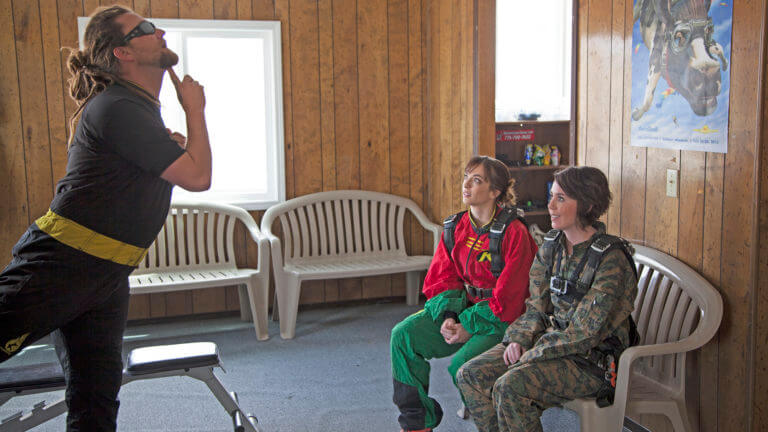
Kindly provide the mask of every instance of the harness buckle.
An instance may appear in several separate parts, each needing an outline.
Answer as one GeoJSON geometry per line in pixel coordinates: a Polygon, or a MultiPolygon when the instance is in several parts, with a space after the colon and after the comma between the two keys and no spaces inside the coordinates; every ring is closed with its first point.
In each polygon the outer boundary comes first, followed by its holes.
{"type": "Polygon", "coordinates": [[[601,254],[603,253],[610,248],[611,244],[610,242],[606,241],[602,238],[597,238],[591,245],[591,249],[592,249],[601,254]]]}
{"type": "Polygon", "coordinates": [[[491,226],[489,230],[489,233],[496,235],[500,235],[504,232],[505,224],[494,222],[491,226]]]}
{"type": "Polygon", "coordinates": [[[550,242],[554,241],[558,239],[561,233],[561,231],[557,230],[549,230],[544,236],[545,243],[546,242],[550,242]]]}
{"type": "Polygon", "coordinates": [[[480,288],[465,282],[464,285],[465,291],[471,296],[481,300],[484,300],[493,296],[492,289],[486,289],[480,288]]]}
{"type": "Polygon", "coordinates": [[[567,323],[565,324],[564,325],[562,321],[558,320],[554,314],[550,314],[552,315],[547,315],[550,327],[551,327],[556,330],[560,331],[564,331],[567,327],[567,323]]]}
{"type": "Polygon", "coordinates": [[[477,288],[474,286],[465,282],[464,285],[465,291],[470,295],[473,297],[477,297],[477,288]]]}
{"type": "Polygon", "coordinates": [[[559,296],[564,295],[569,292],[569,286],[574,284],[570,280],[563,279],[558,276],[552,276],[550,279],[550,291],[559,296]]]}

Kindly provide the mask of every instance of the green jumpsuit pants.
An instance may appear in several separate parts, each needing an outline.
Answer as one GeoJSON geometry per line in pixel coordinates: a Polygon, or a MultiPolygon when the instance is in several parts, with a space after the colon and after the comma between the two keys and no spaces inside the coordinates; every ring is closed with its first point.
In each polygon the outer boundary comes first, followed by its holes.
{"type": "Polygon", "coordinates": [[[438,402],[428,396],[430,367],[428,360],[435,358],[442,358],[455,354],[447,370],[456,386],[456,373],[463,364],[477,355],[484,352],[500,342],[503,334],[483,335],[473,335],[465,344],[447,344],[440,332],[441,323],[436,323],[426,311],[422,310],[404,319],[394,327],[391,334],[391,355],[394,390],[393,400],[401,412],[398,421],[404,430],[418,430],[437,427],[442,417],[442,410],[438,402]]]}

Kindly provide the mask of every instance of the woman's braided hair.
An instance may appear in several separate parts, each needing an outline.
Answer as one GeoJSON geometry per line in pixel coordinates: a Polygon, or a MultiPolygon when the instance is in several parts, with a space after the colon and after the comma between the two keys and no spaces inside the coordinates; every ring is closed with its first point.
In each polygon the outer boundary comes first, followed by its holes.
{"type": "Polygon", "coordinates": [[[78,106],[70,119],[70,130],[69,141],[71,145],[77,123],[84,107],[89,100],[115,82],[126,83],[119,76],[119,63],[113,52],[114,48],[125,45],[123,32],[120,24],[114,18],[133,11],[120,5],[97,8],[91,16],[84,35],[84,46],[82,50],[67,48],[70,52],[67,64],[71,76],[68,81],[70,96],[74,99],[78,106]]]}

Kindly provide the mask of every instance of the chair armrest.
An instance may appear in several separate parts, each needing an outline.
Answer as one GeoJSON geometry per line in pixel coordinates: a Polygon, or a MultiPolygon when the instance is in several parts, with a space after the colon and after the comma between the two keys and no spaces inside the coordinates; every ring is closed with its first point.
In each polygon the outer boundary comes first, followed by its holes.
{"type": "Polygon", "coordinates": [[[274,242],[280,242],[280,239],[270,231],[262,231],[262,234],[269,243],[271,244],[274,242]]]}
{"type": "Polygon", "coordinates": [[[265,227],[262,233],[269,245],[271,252],[270,254],[273,265],[273,269],[275,272],[279,269],[282,270],[283,266],[283,261],[281,241],[277,236],[273,234],[269,228],[265,227]]]}
{"type": "Polygon", "coordinates": [[[660,344],[642,345],[630,347],[624,350],[619,359],[617,374],[617,379],[615,393],[615,398],[622,403],[626,402],[628,391],[630,374],[632,363],[637,359],[643,357],[681,353],[691,351],[699,348],[711,339],[713,333],[707,329],[700,327],[689,336],[676,342],[671,342],[660,344]]]}
{"type": "Polygon", "coordinates": [[[231,206],[233,207],[231,210],[235,215],[245,226],[249,233],[251,237],[257,244],[261,244],[262,242],[266,241],[266,237],[265,237],[252,217],[247,211],[239,207],[231,206]]]}
{"type": "Polygon", "coordinates": [[[439,243],[442,230],[442,226],[437,224],[433,223],[419,207],[414,206],[409,208],[423,228],[431,232],[433,236],[433,243],[432,254],[436,251],[439,243]]]}
{"type": "Polygon", "coordinates": [[[216,213],[239,220],[246,228],[252,240],[256,242],[258,246],[258,268],[264,275],[268,276],[269,254],[267,253],[268,243],[267,239],[259,228],[251,215],[247,211],[240,207],[228,204],[220,203],[180,199],[182,200],[173,200],[171,204],[178,207],[190,209],[190,211],[195,211],[216,213]]]}
{"type": "Polygon", "coordinates": [[[267,237],[260,229],[251,215],[245,210],[239,207],[231,206],[230,211],[234,213],[235,217],[243,223],[252,239],[258,246],[258,255],[257,260],[258,269],[268,275],[269,268],[269,253],[266,252],[269,247],[269,242],[267,237]]]}

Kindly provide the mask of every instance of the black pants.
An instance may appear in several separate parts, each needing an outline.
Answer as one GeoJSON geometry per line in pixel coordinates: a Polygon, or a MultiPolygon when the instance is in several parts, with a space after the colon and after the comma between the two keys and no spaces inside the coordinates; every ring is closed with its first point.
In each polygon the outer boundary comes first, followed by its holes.
{"type": "Polygon", "coordinates": [[[66,398],[68,406],[67,431],[115,431],[119,403],[117,397],[122,377],[122,338],[127,316],[129,290],[127,277],[133,268],[94,257],[60,243],[40,230],[33,224],[14,247],[12,261],[0,275],[0,363],[47,334],[53,332],[57,352],[67,381],[66,398]]]}

